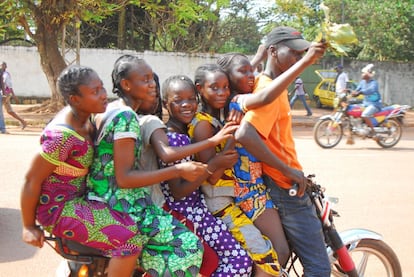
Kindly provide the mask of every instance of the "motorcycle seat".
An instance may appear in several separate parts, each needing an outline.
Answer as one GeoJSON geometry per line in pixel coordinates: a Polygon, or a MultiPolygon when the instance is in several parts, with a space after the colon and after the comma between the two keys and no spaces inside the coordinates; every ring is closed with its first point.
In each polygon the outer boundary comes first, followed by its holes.
{"type": "Polygon", "coordinates": [[[102,256],[102,254],[100,250],[90,247],[84,245],[77,242],[65,239],[64,238],[63,242],[66,247],[71,251],[73,251],[79,253],[80,255],[97,256],[102,256]]]}

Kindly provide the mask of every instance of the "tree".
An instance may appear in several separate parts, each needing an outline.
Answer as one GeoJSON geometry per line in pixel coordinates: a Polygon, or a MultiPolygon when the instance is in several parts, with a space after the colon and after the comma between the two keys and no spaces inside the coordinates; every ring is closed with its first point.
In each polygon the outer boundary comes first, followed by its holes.
{"type": "Polygon", "coordinates": [[[113,12],[121,4],[110,4],[103,1],[83,0],[76,1],[66,0],[57,1],[53,0],[34,1],[26,0],[17,1],[13,0],[4,0],[0,6],[0,14],[4,22],[9,22],[2,27],[12,28],[16,30],[23,28],[25,32],[34,42],[37,47],[39,53],[41,65],[49,84],[51,91],[51,100],[48,109],[55,111],[59,109],[64,104],[56,88],[56,82],[59,75],[66,65],[59,46],[59,39],[61,38],[63,27],[70,21],[75,18],[79,18],[83,20],[92,20],[99,21],[105,16],[113,12]]]}
{"type": "MultiPolygon", "coordinates": [[[[353,28],[359,40],[359,44],[348,54],[352,58],[363,60],[398,61],[414,61],[414,7],[410,1],[387,1],[367,0],[363,1],[355,0],[324,0],[324,4],[330,8],[330,20],[336,23],[349,23],[353,28]]],[[[307,38],[311,39],[315,37],[320,27],[320,23],[323,19],[323,14],[319,7],[321,0],[276,0],[276,2],[274,14],[278,15],[274,21],[280,24],[286,24],[295,27],[303,32],[307,38]]]]}
{"type": "MultiPolygon", "coordinates": [[[[353,0],[344,1],[344,11],[345,22],[352,24],[360,42],[357,58],[361,60],[400,61],[414,61],[414,7],[412,1],[406,1],[402,0],[394,1],[387,1],[367,0],[363,1],[353,0]]],[[[340,0],[326,0],[326,5],[332,5],[332,15],[339,19],[342,11],[340,0]]]]}
{"type": "Polygon", "coordinates": [[[67,66],[61,52],[59,43],[62,38],[62,33],[69,22],[74,21],[77,29],[85,22],[95,23],[100,22],[107,17],[114,15],[116,28],[110,23],[109,28],[117,30],[113,47],[125,48],[127,44],[126,35],[128,31],[135,32],[132,28],[126,28],[126,5],[132,11],[136,10],[145,15],[141,27],[148,46],[152,36],[152,46],[167,50],[182,51],[180,50],[203,51],[210,46],[200,43],[200,37],[206,36],[202,42],[209,41],[214,32],[220,8],[227,4],[229,0],[211,0],[203,1],[182,0],[168,1],[160,0],[156,1],[122,0],[110,1],[80,0],[76,1],[68,0],[40,0],[36,1],[28,0],[3,0],[0,4],[0,20],[3,24],[0,29],[17,30],[23,29],[37,47],[39,54],[42,68],[48,81],[51,92],[51,100],[49,108],[55,111],[61,107],[63,101],[57,92],[56,83],[59,74],[67,66]],[[145,29],[145,23],[149,23],[150,29],[145,29]],[[139,8],[134,9],[133,5],[139,8]]]}
{"type": "Polygon", "coordinates": [[[262,36],[259,31],[258,22],[264,16],[252,12],[253,4],[243,0],[201,1],[181,1],[159,1],[154,5],[134,3],[125,7],[126,12],[119,16],[115,14],[106,18],[100,22],[86,22],[81,25],[82,47],[113,48],[113,47],[131,49],[139,51],[149,50],[156,51],[197,52],[216,52],[237,51],[250,54],[255,52],[258,44],[262,36]],[[126,43],[121,45],[118,40],[121,36],[126,43]],[[121,32],[120,24],[123,28],[121,32]]]}
{"type": "Polygon", "coordinates": [[[260,10],[254,10],[254,3],[242,0],[232,0],[227,9],[225,9],[220,17],[219,25],[217,29],[216,36],[213,46],[215,51],[220,53],[231,52],[240,52],[246,54],[254,54],[257,50],[257,48],[263,36],[259,29],[259,22],[261,17],[260,10]]]}

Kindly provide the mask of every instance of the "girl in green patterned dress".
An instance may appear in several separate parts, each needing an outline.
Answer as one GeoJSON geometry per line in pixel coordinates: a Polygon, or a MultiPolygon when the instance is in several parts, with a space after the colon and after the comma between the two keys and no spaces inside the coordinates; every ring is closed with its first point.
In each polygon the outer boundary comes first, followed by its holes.
{"type": "Polygon", "coordinates": [[[166,180],[179,177],[189,180],[194,180],[206,172],[206,165],[198,162],[191,162],[179,164],[175,166],[153,171],[146,171],[138,170],[138,163],[140,158],[142,145],[139,123],[136,112],[142,102],[156,98],[156,86],[151,67],[143,60],[133,55],[123,55],[116,61],[112,72],[113,92],[118,95],[119,99],[109,104],[106,112],[95,117],[98,132],[95,156],[88,179],[88,185],[91,190],[88,195],[89,199],[107,203],[115,210],[127,212],[135,221],[141,234],[141,239],[143,248],[139,261],[141,267],[152,276],[197,276],[202,261],[203,249],[202,244],[195,234],[189,230],[171,215],[167,213],[152,202],[149,185],[166,180]]]}

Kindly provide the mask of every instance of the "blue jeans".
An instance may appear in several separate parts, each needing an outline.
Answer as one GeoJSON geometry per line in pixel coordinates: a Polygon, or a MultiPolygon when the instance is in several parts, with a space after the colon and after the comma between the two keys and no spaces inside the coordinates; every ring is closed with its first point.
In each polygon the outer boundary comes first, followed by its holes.
{"type": "Polygon", "coordinates": [[[312,114],[312,112],[310,108],[307,104],[306,100],[305,95],[298,95],[296,94],[291,98],[290,103],[290,107],[293,108],[294,104],[298,98],[299,99],[300,99],[303,104],[303,105],[307,111],[307,114],[310,115],[312,114]]]}
{"type": "Polygon", "coordinates": [[[304,268],[304,276],[309,277],[313,276],[318,277],[329,277],[331,272],[330,263],[325,245],[321,222],[317,216],[316,211],[309,197],[306,193],[303,197],[289,196],[288,191],[280,187],[268,176],[264,175],[264,181],[275,205],[277,206],[283,227],[292,250],[297,254],[304,268]]]}
{"type": "Polygon", "coordinates": [[[361,117],[372,117],[375,113],[380,111],[381,110],[374,105],[369,105],[367,106],[366,106],[361,115],[361,117]]]}
{"type": "Polygon", "coordinates": [[[0,93],[0,131],[1,133],[5,133],[6,131],[4,118],[3,109],[3,98],[1,94],[1,91],[0,93]]]}

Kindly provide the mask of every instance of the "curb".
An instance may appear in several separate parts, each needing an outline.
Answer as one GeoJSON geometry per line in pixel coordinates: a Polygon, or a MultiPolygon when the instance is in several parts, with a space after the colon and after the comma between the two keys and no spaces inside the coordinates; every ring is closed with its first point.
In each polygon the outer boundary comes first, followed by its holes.
{"type": "MultiPolygon", "coordinates": [[[[47,123],[53,118],[54,114],[42,114],[31,112],[25,111],[30,107],[36,105],[23,105],[20,104],[16,105],[12,105],[14,110],[28,122],[28,125],[25,130],[21,130],[19,122],[13,118],[4,111],[3,110],[6,125],[6,129],[12,129],[17,132],[21,133],[27,130],[31,130],[40,132],[47,123]]],[[[305,115],[306,113],[305,109],[292,109],[292,127],[313,128],[321,116],[327,115],[333,113],[333,111],[328,109],[322,109],[312,108],[313,115],[309,117],[305,115]]],[[[403,127],[408,128],[414,127],[414,110],[408,110],[404,118],[404,122],[403,127]]]]}

